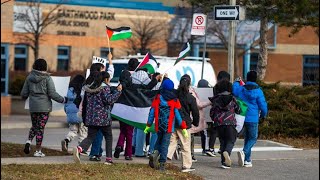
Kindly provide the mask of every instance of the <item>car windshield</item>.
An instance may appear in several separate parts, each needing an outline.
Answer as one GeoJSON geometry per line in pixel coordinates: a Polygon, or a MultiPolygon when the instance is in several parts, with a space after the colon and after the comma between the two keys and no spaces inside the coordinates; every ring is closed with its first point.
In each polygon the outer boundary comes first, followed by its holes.
{"type": "MultiPolygon", "coordinates": [[[[115,70],[113,78],[112,77],[111,82],[116,83],[119,81],[119,78],[122,71],[123,70],[127,67],[127,64],[113,64],[114,66],[114,70],[115,70]]],[[[109,65],[108,63],[106,66],[106,69],[108,69],[109,65]]]]}

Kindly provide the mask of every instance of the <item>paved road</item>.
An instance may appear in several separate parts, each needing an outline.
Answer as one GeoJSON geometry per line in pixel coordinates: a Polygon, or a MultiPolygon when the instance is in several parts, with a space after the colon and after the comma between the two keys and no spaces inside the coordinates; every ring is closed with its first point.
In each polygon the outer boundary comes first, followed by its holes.
{"type": "MultiPolygon", "coordinates": [[[[220,156],[214,157],[202,156],[201,153],[196,153],[197,162],[192,165],[197,169],[194,173],[201,175],[206,179],[233,179],[237,180],[242,179],[259,179],[273,179],[277,180],[280,179],[315,180],[319,179],[319,150],[309,150],[279,151],[275,148],[286,148],[284,145],[268,141],[259,141],[257,144],[258,147],[263,148],[269,147],[269,151],[256,149],[252,154],[253,162],[253,168],[243,168],[236,165],[237,159],[236,153],[233,153],[231,157],[235,163],[232,169],[225,170],[220,168],[220,156]]],[[[68,131],[68,128],[47,128],[45,131],[44,146],[56,149],[60,149],[60,142],[68,131]]],[[[1,160],[1,164],[14,163],[62,163],[72,163],[72,159],[71,155],[66,157],[46,157],[39,162],[39,159],[33,158],[16,159],[14,158],[1,160]]],[[[28,129],[1,129],[1,141],[4,142],[24,143],[27,137],[28,129]]],[[[116,123],[113,132],[113,149],[114,149],[119,132],[116,123]]],[[[147,163],[147,159],[134,158],[133,163],[147,163]]],[[[243,140],[238,140],[235,148],[242,148],[243,140]]],[[[181,161],[172,160],[171,162],[181,167],[181,161]]],[[[196,139],[196,148],[199,148],[200,140],[197,136],[196,139]]],[[[120,160],[115,160],[116,163],[120,163],[124,162],[120,157],[120,160]]],[[[75,146],[77,141],[73,141],[70,146],[75,146]]],[[[89,162],[86,157],[81,158],[86,162],[89,162]]]]}

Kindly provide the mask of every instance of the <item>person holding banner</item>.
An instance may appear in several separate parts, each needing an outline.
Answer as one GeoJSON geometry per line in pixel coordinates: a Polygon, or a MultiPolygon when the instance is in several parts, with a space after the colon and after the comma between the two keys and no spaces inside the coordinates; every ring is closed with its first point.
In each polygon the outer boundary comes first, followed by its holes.
{"type": "Polygon", "coordinates": [[[63,103],[67,102],[67,98],[60,95],[56,92],[55,86],[52,79],[47,71],[47,64],[46,60],[42,59],[36,59],[33,65],[33,68],[31,72],[27,77],[24,83],[23,87],[21,91],[21,95],[23,99],[27,99],[29,96],[29,111],[31,116],[32,126],[30,129],[29,134],[28,140],[26,142],[24,150],[25,154],[29,154],[31,149],[31,143],[34,137],[36,137],[36,150],[34,154],[35,157],[43,157],[46,155],[41,152],[41,146],[43,139],[44,132],[45,126],[49,118],[49,114],[52,110],[52,100],[57,101],[55,102],[63,103]]]}
{"type": "Polygon", "coordinates": [[[88,135],[78,146],[73,149],[73,155],[75,162],[80,163],[80,153],[87,150],[92,143],[95,138],[99,130],[101,130],[105,139],[106,159],[105,164],[110,165],[113,163],[112,158],[112,130],[111,125],[112,121],[110,112],[112,104],[117,101],[121,94],[122,86],[123,85],[119,84],[115,92],[112,93],[108,84],[110,79],[110,75],[106,72],[99,72],[95,71],[95,72],[90,73],[89,78],[86,80],[84,88],[85,92],[83,103],[83,117],[85,125],[88,126],[88,135]]]}
{"type": "Polygon", "coordinates": [[[179,86],[178,87],[177,92],[178,98],[181,104],[181,108],[180,112],[182,117],[186,122],[188,131],[187,130],[188,135],[187,137],[183,136],[183,133],[181,129],[177,128],[171,137],[170,142],[168,156],[169,159],[172,159],[172,157],[176,149],[178,140],[180,140],[182,145],[181,147],[182,161],[183,165],[182,170],[182,172],[190,172],[196,170],[192,167],[191,144],[191,136],[189,130],[192,126],[192,124],[197,127],[199,124],[199,111],[197,105],[196,100],[189,92],[190,87],[191,83],[191,79],[189,75],[187,74],[186,74],[181,77],[179,86]],[[192,114],[192,120],[190,116],[190,115],[192,114]]]}
{"type": "MultiPolygon", "coordinates": [[[[208,107],[212,104],[211,103],[208,99],[205,103],[205,101],[200,101],[199,95],[197,93],[194,88],[190,87],[190,93],[195,97],[199,111],[199,118],[200,116],[199,122],[199,126],[197,127],[196,128],[193,124],[192,126],[189,131],[190,131],[191,135],[191,149],[192,161],[195,162],[197,161],[194,155],[194,133],[200,132],[206,129],[206,118],[204,112],[204,108],[208,107]]],[[[205,79],[201,79],[198,83],[198,88],[205,88],[205,87],[209,88],[209,83],[205,79]]],[[[201,135],[201,141],[203,152],[201,153],[205,153],[205,148],[206,138],[204,133],[202,134],[201,135]]]]}

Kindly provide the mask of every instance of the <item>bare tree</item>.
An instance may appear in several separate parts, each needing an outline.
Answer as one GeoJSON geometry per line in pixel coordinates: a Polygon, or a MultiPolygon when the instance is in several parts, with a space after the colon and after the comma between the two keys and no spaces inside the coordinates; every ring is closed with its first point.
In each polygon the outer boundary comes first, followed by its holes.
{"type": "Polygon", "coordinates": [[[152,44],[153,44],[159,41],[163,41],[165,40],[167,35],[167,31],[165,27],[164,29],[164,24],[166,23],[166,19],[152,17],[151,15],[147,16],[148,15],[137,14],[134,18],[129,16],[129,20],[132,25],[132,27],[133,37],[130,38],[126,40],[128,43],[129,48],[131,52],[136,54],[137,53],[146,54],[150,48],[152,44]]]}
{"type": "Polygon", "coordinates": [[[19,29],[22,29],[24,33],[21,33],[21,40],[29,45],[33,51],[34,57],[36,59],[37,59],[39,55],[40,45],[39,47],[40,41],[42,41],[43,40],[42,35],[44,34],[44,30],[49,27],[49,25],[53,24],[56,20],[60,18],[56,12],[56,11],[61,5],[61,1],[51,9],[48,12],[42,13],[41,8],[41,2],[38,0],[31,0],[27,2],[27,8],[23,10],[25,11],[19,13],[14,16],[24,23],[24,25],[19,29]]]}

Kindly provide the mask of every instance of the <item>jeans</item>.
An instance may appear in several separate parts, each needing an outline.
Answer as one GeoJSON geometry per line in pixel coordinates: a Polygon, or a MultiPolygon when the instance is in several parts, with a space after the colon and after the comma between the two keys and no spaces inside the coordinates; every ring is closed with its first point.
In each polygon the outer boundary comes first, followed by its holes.
{"type": "Polygon", "coordinates": [[[91,147],[90,156],[97,156],[101,157],[102,156],[103,148],[102,150],[102,145],[103,135],[101,130],[100,129],[97,133],[97,134],[93,142],[91,147]]]}
{"type": "Polygon", "coordinates": [[[157,140],[155,146],[155,150],[158,150],[160,155],[159,162],[161,163],[165,163],[167,158],[169,144],[170,144],[171,133],[168,133],[159,131],[157,134],[157,140]]]}
{"type": "Polygon", "coordinates": [[[245,155],[245,161],[250,162],[251,162],[251,150],[254,145],[257,141],[258,135],[258,123],[246,122],[244,124],[244,146],[243,150],[245,155]]]}
{"type": "Polygon", "coordinates": [[[155,145],[157,141],[158,137],[157,133],[152,133],[150,143],[148,152],[152,154],[155,148],[155,145]]]}
{"type": "Polygon", "coordinates": [[[146,134],[143,131],[143,130],[136,128],[134,128],[133,143],[134,148],[135,146],[135,156],[143,156],[145,155],[143,150],[144,144],[146,138],[146,134]]]}
{"type": "MultiPolygon", "coordinates": [[[[224,125],[222,126],[218,126],[217,128],[219,136],[220,144],[220,148],[221,152],[225,152],[224,151],[228,152],[228,153],[230,157],[233,148],[236,141],[237,136],[237,132],[235,128],[235,126],[228,125],[224,125]]],[[[223,155],[221,155],[221,163],[223,164],[225,161],[225,159],[223,155]]]]}
{"type": "MultiPolygon", "coordinates": [[[[88,129],[88,136],[78,145],[84,150],[82,151],[87,151],[90,146],[95,138],[99,130],[103,132],[102,133],[105,138],[105,142],[106,156],[108,158],[112,158],[112,142],[113,144],[112,130],[111,125],[107,126],[89,126],[88,129]]],[[[101,146],[100,147],[101,149],[101,146]]]]}
{"type": "Polygon", "coordinates": [[[207,131],[205,130],[201,131],[200,130],[201,140],[201,146],[203,151],[206,151],[206,141],[207,131]]]}
{"type": "Polygon", "coordinates": [[[209,148],[214,149],[215,149],[214,146],[216,139],[216,138],[218,135],[217,131],[217,127],[213,126],[213,123],[208,123],[208,127],[207,134],[209,138],[209,148]]]}
{"type": "Polygon", "coordinates": [[[127,156],[132,157],[132,144],[133,126],[131,126],[123,122],[119,121],[120,125],[120,131],[119,138],[117,144],[118,147],[121,147],[122,150],[124,146],[125,141],[126,143],[125,153],[124,156],[127,156]]]}

